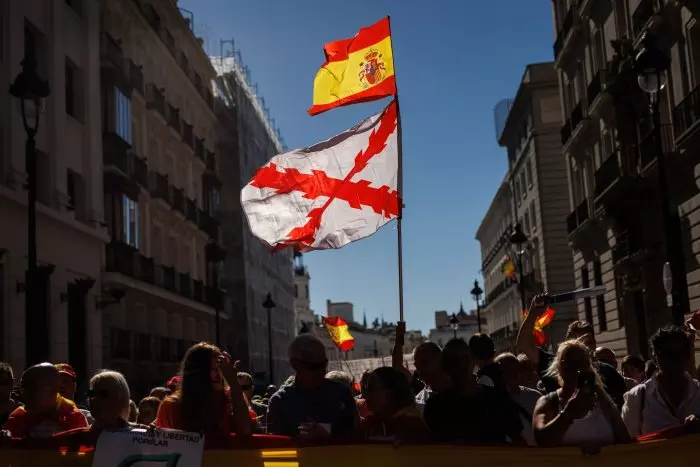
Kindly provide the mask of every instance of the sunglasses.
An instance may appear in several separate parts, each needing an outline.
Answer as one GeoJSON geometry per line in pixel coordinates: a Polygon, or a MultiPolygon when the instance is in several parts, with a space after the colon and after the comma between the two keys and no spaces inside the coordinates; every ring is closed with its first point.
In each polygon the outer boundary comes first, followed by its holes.
{"type": "Polygon", "coordinates": [[[89,389],[86,393],[86,397],[89,398],[94,398],[105,399],[109,397],[109,391],[105,390],[101,390],[89,389]]]}
{"type": "Polygon", "coordinates": [[[327,359],[320,361],[314,362],[299,360],[295,360],[302,366],[306,368],[307,370],[312,371],[318,371],[325,370],[328,363],[327,359]]]}

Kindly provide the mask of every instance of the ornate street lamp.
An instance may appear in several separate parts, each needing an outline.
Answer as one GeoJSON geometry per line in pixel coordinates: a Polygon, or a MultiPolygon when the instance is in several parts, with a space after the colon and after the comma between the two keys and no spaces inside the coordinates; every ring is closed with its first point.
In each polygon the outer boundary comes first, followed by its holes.
{"type": "Polygon", "coordinates": [[[269,384],[274,384],[273,356],[272,332],[271,317],[271,310],[276,307],[276,304],[272,298],[271,294],[268,292],[265,300],[262,305],[267,311],[268,331],[269,374],[269,384]]]}
{"type": "Polygon", "coordinates": [[[523,276],[522,256],[524,253],[524,249],[529,240],[522,230],[521,224],[517,223],[514,227],[513,231],[510,236],[510,243],[516,247],[516,259],[517,271],[519,276],[518,287],[521,300],[521,310],[526,310],[527,308],[525,297],[525,292],[523,276]]]}
{"type": "Polygon", "coordinates": [[[26,359],[29,365],[43,361],[48,360],[48,341],[48,320],[45,314],[47,298],[45,294],[45,287],[38,287],[40,272],[37,262],[37,230],[36,213],[37,185],[35,139],[39,126],[41,113],[44,107],[44,99],[49,96],[50,90],[48,81],[41,79],[36,72],[37,64],[35,57],[28,56],[21,62],[22,70],[16,77],[9,90],[10,94],[18,99],[22,118],[23,126],[27,136],[25,147],[25,161],[27,181],[26,185],[28,193],[27,200],[27,239],[28,245],[27,258],[28,264],[25,279],[25,318],[28,330],[35,326],[43,327],[38,337],[43,342],[29,342],[34,339],[27,339],[26,345],[27,351],[26,359]]]}
{"type": "Polygon", "coordinates": [[[459,321],[456,315],[456,314],[453,313],[451,318],[449,322],[453,330],[453,335],[454,339],[457,339],[457,332],[459,328],[459,321]]]}
{"type": "Polygon", "coordinates": [[[481,333],[481,327],[480,304],[480,300],[484,290],[481,289],[477,280],[475,280],[471,293],[472,297],[476,303],[477,322],[477,328],[479,333],[481,333]]]}
{"type": "Polygon", "coordinates": [[[674,227],[676,220],[672,214],[671,202],[667,182],[667,170],[661,131],[660,114],[660,93],[665,88],[667,80],[666,72],[670,65],[670,58],[658,45],[655,37],[647,31],[642,39],[642,48],[636,56],[634,66],[639,86],[649,97],[649,108],[653,123],[653,135],[655,147],[655,156],[658,173],[658,187],[661,199],[661,213],[664,226],[666,263],[664,267],[664,279],[667,292],[667,305],[671,312],[674,324],[683,325],[684,314],[677,299],[677,289],[675,294],[671,279],[671,271],[684,272],[679,270],[683,262],[679,255],[676,247],[683,244],[678,231],[674,227]]]}

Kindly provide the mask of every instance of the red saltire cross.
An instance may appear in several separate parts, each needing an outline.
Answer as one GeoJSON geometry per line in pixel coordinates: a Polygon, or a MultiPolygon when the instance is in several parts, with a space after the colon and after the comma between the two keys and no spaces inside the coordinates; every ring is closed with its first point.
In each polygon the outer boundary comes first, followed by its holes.
{"type": "Polygon", "coordinates": [[[387,218],[400,215],[400,199],[398,191],[392,190],[387,186],[376,188],[370,186],[371,180],[352,180],[356,175],[366,168],[370,160],[385,149],[388,140],[397,127],[397,113],[396,102],[392,101],[383,114],[378,128],[374,129],[370,135],[367,148],[360,151],[355,158],[354,166],[343,179],[332,178],[322,171],[315,170],[310,174],[304,174],[293,168],[284,169],[280,172],[275,164],[270,164],[258,170],[249,184],[257,188],[273,188],[279,195],[295,191],[303,192],[306,199],[315,199],[322,196],[329,198],[323,205],[310,211],[307,216],[308,220],[304,225],[293,229],[287,234],[286,239],[275,247],[273,251],[278,251],[288,246],[293,246],[300,250],[310,247],[315,240],[316,231],[320,228],[324,213],[335,199],[345,200],[353,209],[361,209],[362,205],[372,208],[374,212],[387,218]]]}

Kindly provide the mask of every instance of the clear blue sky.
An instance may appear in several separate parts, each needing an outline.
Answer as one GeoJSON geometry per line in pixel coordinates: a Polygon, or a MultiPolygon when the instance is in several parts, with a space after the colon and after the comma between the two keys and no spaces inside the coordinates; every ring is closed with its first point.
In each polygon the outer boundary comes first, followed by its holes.
{"type": "MultiPolygon", "coordinates": [[[[391,16],[396,69],[402,112],[404,163],[404,249],[405,309],[408,328],[426,331],[434,324],[434,310],[456,311],[462,298],[466,308],[473,308],[469,290],[480,269],[480,251],[474,235],[506,168],[506,153],[495,142],[493,107],[500,99],[514,96],[526,64],[552,60],[554,36],[550,0],[356,0],[351,2],[326,0],[180,0],[180,6],[193,11],[198,31],[209,31],[207,41],[210,46],[220,38],[234,39],[289,147],[302,147],[329,138],[375,112],[385,103],[376,102],[337,109],[312,118],[305,113],[311,102],[313,77],[324,60],[322,44],[354,35],[360,27],[371,24],[387,14],[391,16]]],[[[355,319],[360,322],[365,309],[369,321],[382,315],[388,321],[398,320],[397,255],[395,223],[389,224],[373,236],[335,251],[321,251],[304,255],[310,272],[312,309],[324,315],[326,299],[355,303],[355,319]]]]}

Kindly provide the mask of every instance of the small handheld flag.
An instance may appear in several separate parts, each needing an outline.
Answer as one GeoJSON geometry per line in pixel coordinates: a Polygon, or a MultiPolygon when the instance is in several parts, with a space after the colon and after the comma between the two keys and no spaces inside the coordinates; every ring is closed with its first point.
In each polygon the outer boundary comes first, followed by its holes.
{"type": "Polygon", "coordinates": [[[354,348],[354,339],[348,329],[348,325],[341,317],[324,317],[323,321],[333,342],[339,350],[346,352],[354,348]]]}
{"type": "MultiPolygon", "coordinates": [[[[539,347],[547,343],[547,337],[543,329],[548,326],[553,320],[555,316],[555,311],[551,308],[547,308],[543,314],[539,316],[535,323],[533,331],[533,336],[535,341],[535,345],[539,347]]],[[[528,313],[525,309],[522,313],[523,321],[527,317],[528,313]]]]}

